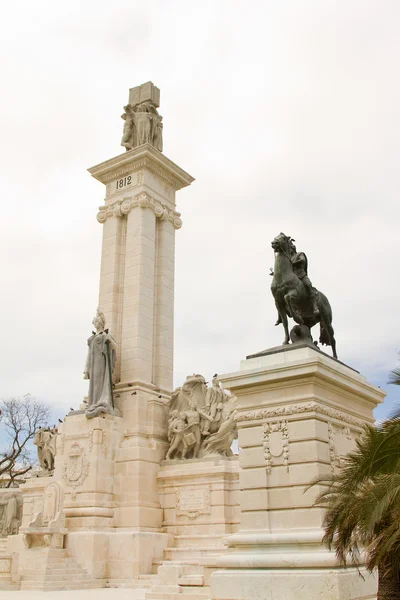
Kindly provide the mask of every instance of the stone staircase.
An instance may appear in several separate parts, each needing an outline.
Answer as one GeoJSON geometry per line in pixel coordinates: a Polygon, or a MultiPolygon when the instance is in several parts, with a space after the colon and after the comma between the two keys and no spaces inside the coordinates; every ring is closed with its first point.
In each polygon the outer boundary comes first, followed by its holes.
{"type": "Polygon", "coordinates": [[[135,589],[137,594],[144,600],[210,600],[211,596],[209,581],[210,575],[213,569],[204,565],[212,564],[212,559],[220,554],[224,549],[221,536],[215,535],[175,535],[175,545],[165,549],[163,561],[153,563],[153,573],[140,576],[132,580],[107,580],[105,587],[127,587],[135,589]]]}
{"type": "Polygon", "coordinates": [[[66,590],[92,589],[104,587],[104,580],[92,579],[84,568],[80,567],[76,562],[69,554],[68,550],[54,549],[50,549],[43,550],[39,548],[32,551],[29,567],[24,569],[20,584],[20,590],[41,590],[45,591],[66,590]]]}
{"type": "Polygon", "coordinates": [[[11,574],[12,558],[7,552],[7,538],[0,538],[0,591],[7,590],[15,590],[19,589],[19,582],[13,582],[11,574]]]}

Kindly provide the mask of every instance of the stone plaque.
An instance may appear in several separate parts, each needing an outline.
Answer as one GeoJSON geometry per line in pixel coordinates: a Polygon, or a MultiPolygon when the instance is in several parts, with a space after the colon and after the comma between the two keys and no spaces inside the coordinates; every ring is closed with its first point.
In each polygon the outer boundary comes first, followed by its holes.
{"type": "Polygon", "coordinates": [[[211,514],[211,490],[209,484],[208,486],[196,487],[190,486],[179,489],[176,493],[176,512],[177,516],[187,516],[190,518],[196,518],[201,515],[207,514],[211,514]]]}
{"type": "Polygon", "coordinates": [[[0,573],[11,573],[11,558],[7,558],[9,557],[5,558],[1,558],[0,561],[0,573]]]}

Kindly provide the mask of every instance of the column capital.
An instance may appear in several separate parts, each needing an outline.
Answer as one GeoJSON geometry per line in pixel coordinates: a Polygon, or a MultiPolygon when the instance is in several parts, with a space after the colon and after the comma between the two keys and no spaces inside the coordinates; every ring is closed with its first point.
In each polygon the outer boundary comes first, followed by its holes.
{"type": "Polygon", "coordinates": [[[170,221],[173,225],[175,229],[180,229],[182,226],[181,214],[174,210],[172,210],[167,206],[146,192],[142,192],[132,197],[126,197],[121,200],[117,200],[111,204],[100,207],[97,217],[98,222],[102,224],[110,217],[113,216],[121,217],[128,214],[133,209],[136,207],[141,208],[151,208],[155,214],[157,218],[170,221]]]}

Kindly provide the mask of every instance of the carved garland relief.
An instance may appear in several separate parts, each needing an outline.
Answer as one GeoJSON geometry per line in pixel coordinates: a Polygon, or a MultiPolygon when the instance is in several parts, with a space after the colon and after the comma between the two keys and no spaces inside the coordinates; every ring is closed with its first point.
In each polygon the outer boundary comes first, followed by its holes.
{"type": "Polygon", "coordinates": [[[287,471],[289,471],[289,438],[288,421],[276,421],[272,422],[263,423],[263,441],[264,455],[266,463],[267,473],[270,473],[274,463],[273,458],[277,458],[282,457],[281,462],[285,466],[287,471]]]}
{"type": "Polygon", "coordinates": [[[272,417],[276,417],[304,413],[315,412],[350,424],[360,428],[364,428],[365,422],[350,415],[323,405],[313,401],[308,403],[274,407],[272,408],[260,409],[243,413],[238,413],[235,418],[236,422],[255,420],[260,420],[272,417]]]}
{"type": "Polygon", "coordinates": [[[352,432],[349,426],[344,425],[342,426],[331,423],[333,422],[328,422],[329,453],[330,457],[331,471],[333,475],[337,468],[341,468],[343,465],[343,460],[346,455],[354,449],[355,445],[355,441],[358,435],[358,432],[352,432]]]}

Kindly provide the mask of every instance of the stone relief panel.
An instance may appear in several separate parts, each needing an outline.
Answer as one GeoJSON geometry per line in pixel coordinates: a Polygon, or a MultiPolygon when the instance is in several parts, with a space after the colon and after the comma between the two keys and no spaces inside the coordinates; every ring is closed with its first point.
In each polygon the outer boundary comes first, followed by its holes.
{"type": "Polygon", "coordinates": [[[308,413],[315,413],[324,415],[332,419],[335,419],[362,429],[365,424],[365,422],[350,415],[323,405],[314,401],[304,403],[287,405],[242,412],[236,415],[236,422],[259,420],[275,417],[282,417],[299,414],[308,413]]]}
{"type": "Polygon", "coordinates": [[[11,573],[11,563],[12,559],[10,558],[1,558],[0,561],[0,573],[11,573]]]}
{"type": "Polygon", "coordinates": [[[63,500],[63,491],[60,485],[56,482],[51,482],[46,488],[44,493],[43,502],[43,511],[42,524],[46,525],[55,519],[58,513],[62,510],[63,500]]]}
{"type": "Polygon", "coordinates": [[[72,499],[76,499],[76,490],[83,482],[87,476],[89,471],[89,465],[84,448],[77,443],[73,443],[68,453],[68,459],[62,464],[64,482],[69,486],[73,488],[72,499]]]}
{"type": "Polygon", "coordinates": [[[288,421],[274,421],[263,423],[263,444],[267,473],[270,473],[273,465],[276,464],[285,466],[287,471],[289,471],[289,434],[288,421]]]}
{"type": "Polygon", "coordinates": [[[359,434],[359,432],[351,428],[347,424],[339,425],[329,421],[328,424],[329,451],[331,468],[332,473],[336,473],[337,468],[342,468],[345,456],[355,448],[355,441],[359,434]]]}
{"type": "Polygon", "coordinates": [[[223,389],[216,374],[213,376],[211,385],[207,386],[205,378],[199,374],[188,375],[182,386],[175,389],[168,404],[168,440],[170,444],[165,460],[195,458],[200,458],[210,455],[216,455],[228,457],[233,456],[231,445],[237,434],[235,415],[236,398],[223,389]]]}
{"type": "Polygon", "coordinates": [[[176,516],[187,516],[191,519],[195,519],[202,515],[211,514],[211,485],[206,485],[208,486],[200,487],[190,486],[181,488],[176,491],[176,516]]]}

